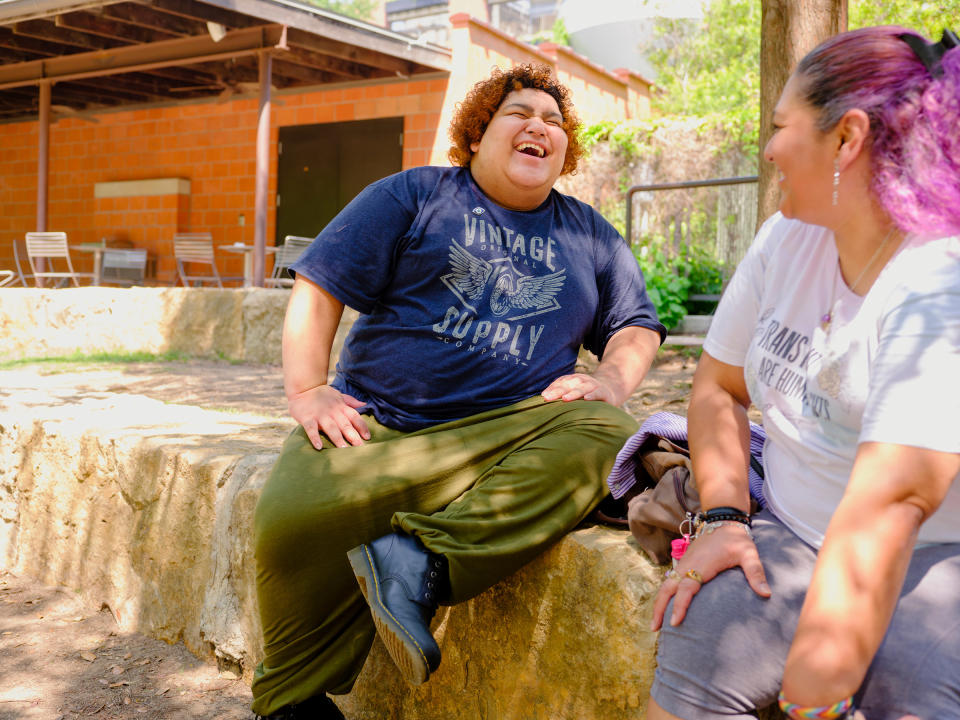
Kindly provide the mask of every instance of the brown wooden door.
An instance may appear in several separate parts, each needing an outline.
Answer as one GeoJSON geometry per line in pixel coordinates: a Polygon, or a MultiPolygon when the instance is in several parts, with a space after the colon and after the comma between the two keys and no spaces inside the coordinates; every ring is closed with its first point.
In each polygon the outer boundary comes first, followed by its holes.
{"type": "Polygon", "coordinates": [[[369,183],[402,170],[402,143],[403,117],[286,127],[279,128],[277,222],[276,244],[281,244],[286,234],[313,237],[354,197],[369,183]]]}

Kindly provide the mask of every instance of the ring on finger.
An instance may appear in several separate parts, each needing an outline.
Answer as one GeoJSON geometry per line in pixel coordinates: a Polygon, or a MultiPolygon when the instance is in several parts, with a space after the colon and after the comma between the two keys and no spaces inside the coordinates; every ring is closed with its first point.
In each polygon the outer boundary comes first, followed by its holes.
{"type": "Polygon", "coordinates": [[[684,577],[688,578],[702,585],[704,581],[701,575],[698,571],[694,569],[690,569],[685,573],[684,577]]]}

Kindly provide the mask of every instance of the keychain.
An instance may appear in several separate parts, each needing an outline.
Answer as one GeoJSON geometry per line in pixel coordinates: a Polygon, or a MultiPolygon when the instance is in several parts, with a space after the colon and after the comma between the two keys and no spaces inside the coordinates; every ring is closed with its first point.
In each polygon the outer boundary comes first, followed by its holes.
{"type": "Polygon", "coordinates": [[[686,517],[681,523],[679,527],[681,537],[671,541],[671,549],[672,567],[675,571],[679,562],[689,546],[691,542],[691,532],[693,523],[691,514],[688,512],[686,517]],[[686,531],[683,529],[686,525],[686,531]]]}

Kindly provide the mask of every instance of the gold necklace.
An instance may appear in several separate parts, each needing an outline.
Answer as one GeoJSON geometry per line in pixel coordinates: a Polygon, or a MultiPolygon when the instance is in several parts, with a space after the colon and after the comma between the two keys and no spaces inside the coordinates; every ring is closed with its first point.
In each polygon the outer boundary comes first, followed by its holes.
{"type": "MultiPolygon", "coordinates": [[[[828,334],[836,307],[835,294],[836,296],[837,275],[840,269],[840,262],[838,256],[833,282],[831,288],[831,296],[829,308],[821,317],[820,322],[820,326],[823,331],[828,334]]],[[[855,280],[849,287],[850,291],[854,293],[857,286],[880,255],[883,249],[896,229],[896,225],[892,224],[890,229],[876,250],[855,280]]]]}

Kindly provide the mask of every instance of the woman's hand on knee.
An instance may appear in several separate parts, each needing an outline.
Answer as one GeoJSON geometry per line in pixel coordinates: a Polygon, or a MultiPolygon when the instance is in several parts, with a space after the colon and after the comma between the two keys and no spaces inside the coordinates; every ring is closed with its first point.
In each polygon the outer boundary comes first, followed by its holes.
{"type": "Polygon", "coordinates": [[[321,432],[326,434],[335,447],[359,446],[371,437],[366,422],[356,409],[365,404],[352,396],[341,393],[329,385],[321,385],[288,397],[288,406],[290,414],[304,429],[313,447],[319,450],[323,447],[321,432]]]}
{"type": "Polygon", "coordinates": [[[673,598],[673,609],[669,623],[675,626],[682,622],[693,598],[703,585],[725,570],[740,566],[752,590],[762,597],[769,597],[771,593],[756,547],[751,537],[741,528],[732,524],[722,526],[695,539],[680,561],[676,569],[669,572],[655,599],[651,630],[660,630],[669,602],[673,598]]]}

